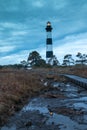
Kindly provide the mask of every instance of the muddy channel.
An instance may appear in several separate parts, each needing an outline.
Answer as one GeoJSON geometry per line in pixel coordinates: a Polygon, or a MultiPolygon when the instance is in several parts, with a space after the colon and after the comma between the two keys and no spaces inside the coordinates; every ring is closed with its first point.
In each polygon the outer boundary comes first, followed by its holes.
{"type": "MultiPolygon", "coordinates": [[[[0,130],[87,130],[87,90],[84,89],[71,83],[63,83],[53,82],[52,84],[51,82],[51,87],[49,90],[45,91],[38,96],[31,99],[30,99],[28,104],[23,107],[21,111],[17,113],[9,119],[6,125],[0,128],[0,130]]],[[[44,83],[44,87],[46,87],[47,83],[44,83]]]]}

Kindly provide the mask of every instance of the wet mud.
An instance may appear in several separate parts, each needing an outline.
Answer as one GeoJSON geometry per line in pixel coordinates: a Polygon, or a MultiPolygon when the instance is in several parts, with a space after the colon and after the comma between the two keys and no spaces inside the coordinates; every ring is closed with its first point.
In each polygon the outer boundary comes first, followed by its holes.
{"type": "MultiPolygon", "coordinates": [[[[23,107],[21,111],[17,113],[8,120],[7,124],[0,128],[0,130],[87,130],[87,90],[85,90],[85,89],[70,83],[52,82],[51,83],[49,89],[48,89],[40,94],[40,95],[29,100],[29,103],[23,107]]],[[[47,87],[47,82],[45,82],[43,87],[47,87]]]]}

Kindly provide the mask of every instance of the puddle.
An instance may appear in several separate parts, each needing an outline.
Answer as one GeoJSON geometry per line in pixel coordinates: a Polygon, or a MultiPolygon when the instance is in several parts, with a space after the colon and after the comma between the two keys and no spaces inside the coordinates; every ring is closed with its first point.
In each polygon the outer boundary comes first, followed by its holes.
{"type": "Polygon", "coordinates": [[[87,115],[84,115],[83,118],[84,123],[86,123],[87,125],[87,115]]]}
{"type": "Polygon", "coordinates": [[[22,109],[22,112],[31,111],[39,111],[41,113],[39,114],[44,114],[49,113],[49,111],[46,104],[45,104],[43,99],[41,98],[36,98],[32,100],[31,101],[31,102],[22,109]]]}
{"type": "Polygon", "coordinates": [[[77,92],[77,89],[71,86],[66,88],[65,87],[65,91],[73,92],[77,92]]]}
{"type": "Polygon", "coordinates": [[[7,127],[5,126],[0,129],[1,130],[16,130],[16,126],[14,125],[10,127],[7,127]]]}
{"type": "Polygon", "coordinates": [[[74,98],[78,97],[78,88],[73,85],[68,83],[69,84],[66,84],[62,86],[60,85],[61,86],[61,90],[67,97],[68,98],[74,98]]]}
{"type": "Polygon", "coordinates": [[[87,111],[87,103],[74,103],[73,105],[75,109],[86,109],[87,111]]]}
{"type": "Polygon", "coordinates": [[[71,99],[74,101],[83,102],[87,103],[87,97],[85,96],[83,97],[79,97],[71,99]]]}
{"type": "Polygon", "coordinates": [[[60,87],[60,83],[56,82],[55,81],[52,85],[54,88],[59,87],[60,87]]]}
{"type": "MultiPolygon", "coordinates": [[[[81,115],[81,117],[84,121],[80,125],[77,121],[70,119],[70,117],[69,116],[65,116],[61,114],[57,114],[50,110],[55,110],[57,108],[63,108],[61,107],[67,108],[72,107],[70,108],[81,109],[81,110],[84,109],[87,113],[87,98],[85,94],[84,93],[84,97],[82,97],[77,93],[79,89],[71,84],[71,86],[69,83],[66,85],[62,83],[59,83],[55,82],[52,84],[54,88],[58,87],[62,88],[57,91],[55,88],[53,92],[58,93],[67,95],[65,99],[59,98],[49,98],[39,97],[39,96],[30,100],[28,104],[25,106],[23,108],[19,113],[19,118],[18,115],[11,120],[10,121],[7,126],[2,127],[0,130],[16,130],[17,125],[17,120],[19,121],[23,120],[26,124],[26,121],[31,121],[33,122],[32,125],[33,130],[38,130],[39,126],[38,127],[37,122],[41,122],[41,120],[43,124],[42,124],[45,129],[47,128],[45,127],[49,127],[50,130],[54,130],[52,129],[54,125],[57,126],[58,124],[58,128],[61,130],[87,130],[87,115],[81,115]],[[33,129],[33,124],[36,127],[34,128],[33,129]],[[53,112],[52,113],[52,114],[49,113],[53,112]],[[62,89],[63,91],[60,90],[62,89]],[[44,120],[46,121],[43,121],[44,120]],[[46,123],[43,123],[44,122],[46,123]],[[8,126],[10,127],[7,127],[8,126]]],[[[79,116],[75,117],[80,119],[80,123],[82,121],[79,116]]],[[[47,84],[47,82],[45,82],[44,86],[48,85],[47,84]]],[[[73,117],[75,116],[77,115],[73,115],[73,117]]],[[[22,123],[21,125],[23,125],[22,123]]],[[[50,93],[50,90],[49,91],[50,93]]],[[[25,127],[26,129],[26,126],[25,127]]],[[[42,130],[43,128],[41,129],[42,130]]]]}
{"type": "Polygon", "coordinates": [[[74,98],[78,96],[77,95],[72,93],[70,93],[66,96],[72,98],[70,97],[74,98]]]}
{"type": "Polygon", "coordinates": [[[87,97],[83,97],[79,98],[79,100],[83,101],[87,101],[87,97]]]}
{"type": "Polygon", "coordinates": [[[49,112],[49,110],[45,107],[33,106],[28,106],[22,110],[25,112],[28,111],[39,111],[41,115],[42,114],[45,114],[49,112]]]}
{"type": "Polygon", "coordinates": [[[46,124],[49,125],[53,125],[51,124],[58,125],[60,129],[61,130],[76,130],[74,129],[78,130],[82,130],[87,128],[87,126],[86,125],[82,126],[84,125],[80,125],[70,119],[69,117],[58,114],[55,114],[54,112],[53,116],[49,116],[51,117],[47,120],[46,124]]]}

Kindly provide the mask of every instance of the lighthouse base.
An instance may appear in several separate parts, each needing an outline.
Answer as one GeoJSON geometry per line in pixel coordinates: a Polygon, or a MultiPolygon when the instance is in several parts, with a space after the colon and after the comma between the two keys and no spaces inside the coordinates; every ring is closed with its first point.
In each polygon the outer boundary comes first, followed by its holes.
{"type": "Polygon", "coordinates": [[[53,65],[53,61],[52,58],[46,58],[46,64],[48,64],[53,65]]]}

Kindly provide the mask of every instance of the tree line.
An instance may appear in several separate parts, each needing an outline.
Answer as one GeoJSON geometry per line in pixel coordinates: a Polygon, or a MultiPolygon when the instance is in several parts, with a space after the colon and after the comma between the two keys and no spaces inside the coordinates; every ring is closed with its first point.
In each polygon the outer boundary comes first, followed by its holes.
{"type": "Polygon", "coordinates": [[[66,54],[63,58],[62,64],[60,64],[60,63],[56,56],[54,55],[49,59],[48,64],[46,62],[40,55],[37,51],[32,51],[29,55],[27,59],[28,60],[24,60],[19,63],[21,64],[17,64],[11,65],[13,64],[9,65],[0,65],[0,69],[7,68],[11,68],[18,69],[23,68],[27,69],[25,68],[38,67],[54,67],[55,65],[55,67],[59,66],[57,67],[62,66],[66,66],[64,67],[68,66],[72,66],[79,65],[84,66],[82,65],[87,65],[87,54],[83,54],[79,52],[78,52],[76,56],[77,58],[77,60],[74,59],[72,55],[73,54],[66,54]]]}
{"type": "Polygon", "coordinates": [[[30,53],[26,62],[25,60],[21,61],[21,65],[26,68],[29,67],[44,67],[59,66],[68,66],[80,64],[81,65],[87,65],[87,54],[83,54],[79,52],[78,52],[76,56],[78,59],[79,60],[74,60],[74,57],[73,59],[72,54],[66,54],[63,59],[63,63],[61,65],[60,63],[56,56],[54,54],[53,57],[50,58],[48,62],[48,65],[44,59],[42,59],[42,58],[39,53],[40,52],[34,51],[30,53]]]}

